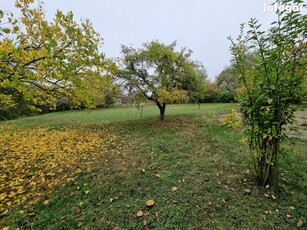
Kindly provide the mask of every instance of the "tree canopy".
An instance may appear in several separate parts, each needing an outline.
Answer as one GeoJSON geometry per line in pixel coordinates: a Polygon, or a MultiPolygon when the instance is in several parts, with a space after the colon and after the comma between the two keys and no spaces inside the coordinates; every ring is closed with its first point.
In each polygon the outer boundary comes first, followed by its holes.
{"type": "Polygon", "coordinates": [[[88,107],[96,106],[95,103],[105,95],[109,88],[114,88],[112,81],[112,74],[115,70],[115,65],[112,61],[108,60],[100,50],[102,43],[102,39],[99,34],[95,31],[91,22],[87,19],[77,23],[74,19],[72,11],[65,14],[58,10],[51,22],[47,21],[43,9],[43,2],[38,8],[31,5],[35,0],[17,0],[15,5],[21,12],[21,18],[14,18],[13,14],[0,11],[0,101],[1,107],[16,106],[22,101],[26,102],[28,106],[34,109],[42,105],[48,105],[54,108],[59,98],[62,100],[73,100],[77,105],[81,103],[88,107]]]}
{"type": "Polygon", "coordinates": [[[234,92],[239,86],[237,78],[237,74],[236,69],[232,66],[228,66],[223,69],[221,73],[217,76],[216,80],[216,84],[220,87],[231,92],[234,92]]]}

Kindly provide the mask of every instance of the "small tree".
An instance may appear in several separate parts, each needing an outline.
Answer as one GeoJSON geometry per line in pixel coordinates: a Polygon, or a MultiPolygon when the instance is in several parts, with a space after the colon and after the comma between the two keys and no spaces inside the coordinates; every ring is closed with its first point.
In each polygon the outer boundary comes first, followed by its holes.
{"type": "Polygon", "coordinates": [[[141,91],[136,91],[135,93],[134,91],[133,99],[133,103],[140,112],[140,117],[142,120],[143,114],[143,110],[145,105],[148,100],[141,91]]]}
{"type": "Polygon", "coordinates": [[[200,109],[200,105],[203,100],[204,100],[208,86],[209,86],[209,82],[207,79],[208,76],[205,68],[200,68],[196,70],[196,79],[191,83],[193,84],[189,84],[188,88],[190,93],[189,92],[189,97],[190,101],[192,101],[198,104],[198,108],[200,109]]]}
{"type": "MultiPolygon", "coordinates": [[[[304,91],[304,77],[306,79],[306,30],[307,32],[306,16],[299,12],[287,12],[277,11],[278,20],[271,24],[271,28],[266,32],[260,30],[261,26],[256,19],[251,19],[248,25],[249,29],[245,34],[243,24],[240,33],[236,42],[230,38],[231,44],[231,49],[234,59],[234,63],[238,73],[240,82],[242,87],[238,93],[239,100],[246,127],[247,138],[254,163],[254,167],[256,172],[259,183],[263,185],[273,185],[277,195],[278,189],[278,177],[279,157],[282,152],[280,149],[280,142],[285,135],[284,130],[285,125],[292,122],[294,118],[294,112],[306,97],[306,91],[304,91]]],[[[277,3],[282,5],[287,4],[302,4],[303,1],[297,0],[278,0],[277,3]]]]}
{"type": "Polygon", "coordinates": [[[145,43],[141,49],[137,49],[130,47],[123,46],[122,51],[123,57],[120,63],[122,67],[120,72],[118,74],[119,78],[123,80],[126,86],[132,90],[141,92],[147,99],[155,102],[160,111],[160,120],[164,120],[165,110],[167,103],[182,102],[187,100],[189,87],[197,79],[196,69],[198,65],[194,62],[190,60],[191,52],[184,49],[180,51],[175,51],[176,44],[175,42],[169,45],[166,45],[157,41],[152,41],[154,42],[145,43]]]}

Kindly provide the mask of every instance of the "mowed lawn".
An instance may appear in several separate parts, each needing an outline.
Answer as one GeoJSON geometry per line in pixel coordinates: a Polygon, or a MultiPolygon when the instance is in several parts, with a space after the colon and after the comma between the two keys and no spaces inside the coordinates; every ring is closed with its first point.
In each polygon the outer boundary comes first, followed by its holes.
{"type": "Polygon", "coordinates": [[[0,123],[0,209],[1,213],[0,228],[19,229],[250,229],[296,229],[298,223],[302,223],[301,229],[306,228],[307,208],[307,143],[306,139],[292,138],[283,144],[284,153],[281,159],[280,197],[276,200],[271,188],[258,188],[252,173],[247,145],[243,144],[241,131],[223,127],[220,123],[220,118],[232,108],[238,106],[234,104],[202,104],[199,110],[197,105],[167,105],[165,122],[158,121],[159,112],[156,106],[145,106],[141,120],[141,112],[135,108],[113,108],[101,110],[60,112],[10,121],[0,123]],[[145,206],[147,200],[154,200],[154,205],[150,207],[145,206]],[[244,188],[251,190],[250,194],[244,192],[244,188]]]}
{"type": "MultiPolygon", "coordinates": [[[[89,124],[122,122],[139,121],[140,119],[157,118],[159,117],[159,110],[157,106],[153,105],[148,105],[143,108],[143,112],[135,107],[121,107],[96,110],[86,110],[80,111],[76,110],[65,112],[60,112],[45,114],[45,115],[29,117],[5,122],[5,123],[25,127],[38,127],[63,126],[72,125],[76,126],[89,124]]],[[[219,114],[224,113],[232,108],[238,106],[235,104],[202,104],[199,108],[197,104],[183,104],[181,105],[168,105],[166,108],[166,118],[181,115],[190,115],[197,116],[219,114]]]]}

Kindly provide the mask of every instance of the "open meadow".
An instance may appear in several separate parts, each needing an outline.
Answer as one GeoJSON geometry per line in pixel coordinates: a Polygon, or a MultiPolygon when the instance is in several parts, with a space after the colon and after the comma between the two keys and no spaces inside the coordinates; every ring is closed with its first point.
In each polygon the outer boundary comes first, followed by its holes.
{"type": "Polygon", "coordinates": [[[114,108],[94,111],[60,112],[14,120],[0,123],[1,134],[0,139],[0,207],[1,215],[0,226],[14,229],[198,229],[295,229],[299,220],[306,224],[307,182],[306,140],[295,138],[287,141],[283,147],[286,150],[281,162],[281,191],[280,198],[276,200],[270,188],[258,188],[251,170],[247,146],[242,141],[242,132],[225,127],[220,124],[221,116],[238,105],[232,104],[202,104],[200,108],[191,105],[171,105],[167,107],[165,122],[158,121],[158,109],[153,106],[145,106],[142,120],[139,111],[135,108],[114,108]],[[148,200],[153,200],[155,204],[151,207],[145,206],[148,200]]]}
{"type": "Polygon", "coordinates": [[[125,230],[150,229],[163,230],[216,229],[220,230],[307,229],[307,13],[307,2],[302,0],[276,0],[272,4],[264,1],[161,1],[73,1],[17,0],[1,0],[0,5],[0,230],[125,230]]]}

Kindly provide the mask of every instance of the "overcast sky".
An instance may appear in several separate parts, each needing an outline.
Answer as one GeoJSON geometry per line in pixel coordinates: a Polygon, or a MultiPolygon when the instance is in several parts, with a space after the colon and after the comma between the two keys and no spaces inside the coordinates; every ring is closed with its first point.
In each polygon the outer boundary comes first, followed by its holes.
{"type": "MultiPolygon", "coordinates": [[[[107,57],[114,58],[120,56],[120,49],[121,45],[131,45],[135,47],[140,47],[144,42],[155,40],[168,44],[177,39],[178,47],[186,47],[193,50],[193,59],[202,62],[208,72],[209,77],[212,79],[221,72],[224,67],[228,65],[231,57],[229,49],[229,43],[227,36],[238,36],[240,24],[247,21],[252,17],[258,18],[260,22],[267,27],[275,18],[275,14],[272,12],[261,13],[264,7],[264,3],[272,3],[272,0],[221,0],[217,1],[211,0],[45,0],[45,9],[47,17],[51,19],[57,9],[64,11],[73,11],[76,20],[83,18],[89,18],[93,24],[95,29],[99,32],[104,39],[104,44],[103,51],[107,57]]],[[[14,10],[14,0],[0,0],[0,9],[10,11],[14,10]]]]}

